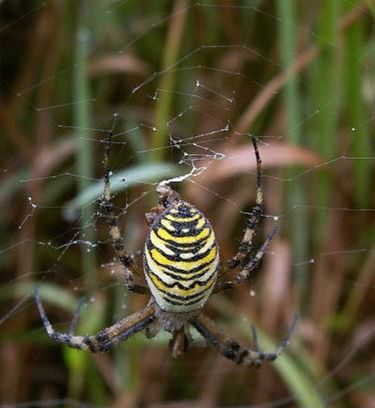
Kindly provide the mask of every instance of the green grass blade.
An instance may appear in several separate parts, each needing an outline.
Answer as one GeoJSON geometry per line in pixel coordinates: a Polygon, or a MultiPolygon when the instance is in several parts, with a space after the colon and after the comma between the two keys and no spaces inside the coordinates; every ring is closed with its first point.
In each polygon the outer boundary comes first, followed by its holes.
{"type": "MultiPolygon", "coordinates": [[[[156,161],[161,161],[164,150],[159,148],[166,145],[168,136],[168,131],[166,125],[170,117],[170,113],[172,101],[175,78],[175,71],[172,69],[164,72],[159,85],[160,91],[158,101],[155,112],[155,124],[156,130],[153,135],[150,156],[151,160],[156,161]]],[[[168,69],[175,63],[178,58],[182,40],[185,23],[188,4],[185,0],[178,0],[174,8],[174,13],[169,30],[167,41],[163,58],[162,70],[168,69]]]]}
{"type": "MultiPolygon", "coordinates": [[[[182,174],[181,169],[175,165],[164,163],[146,164],[137,165],[133,167],[127,168],[115,173],[111,177],[111,192],[115,193],[121,191],[123,191],[135,185],[163,180],[165,178],[173,177],[182,174]]],[[[79,194],[74,199],[67,203],[64,212],[64,214],[68,219],[74,217],[77,211],[83,207],[88,205],[99,198],[103,193],[103,181],[91,185],[79,194]]]]}
{"type": "MultiPolygon", "coordinates": [[[[339,99],[340,101],[341,66],[338,62],[338,39],[337,30],[340,13],[341,2],[338,0],[329,1],[320,3],[321,10],[318,28],[315,34],[314,39],[321,48],[318,60],[313,65],[313,76],[311,88],[314,111],[318,113],[312,123],[311,138],[316,149],[321,154],[324,159],[329,160],[337,156],[336,136],[337,130],[339,99]]],[[[324,208],[329,207],[331,201],[332,181],[330,173],[322,171],[317,178],[317,184],[314,193],[316,200],[316,206],[324,208]]],[[[320,245],[323,241],[326,227],[327,212],[321,212],[317,213],[314,234],[316,244],[320,245]]]]}
{"type": "MultiPolygon", "coordinates": [[[[321,395],[312,376],[313,373],[307,372],[289,353],[289,347],[276,362],[271,364],[279,374],[281,378],[291,392],[292,402],[297,401],[300,407],[313,408],[324,408],[325,406],[321,395]]],[[[233,321],[233,317],[236,312],[232,304],[227,300],[221,297],[212,299],[211,305],[222,314],[233,321]]],[[[257,336],[262,350],[269,351],[276,350],[277,345],[261,332],[257,329],[257,336]]],[[[234,323],[239,329],[244,336],[248,337],[250,342],[253,340],[251,335],[250,324],[247,320],[237,318],[234,323]]],[[[296,335],[295,333],[290,342],[291,349],[296,339],[296,335]]],[[[298,330],[298,322],[297,324],[297,332],[298,330]]]]}
{"type": "MultiPolygon", "coordinates": [[[[371,147],[369,129],[369,123],[366,119],[369,115],[363,95],[363,91],[362,82],[365,75],[362,55],[365,55],[365,47],[364,38],[366,25],[364,20],[359,20],[346,31],[345,59],[346,77],[344,82],[346,89],[346,93],[348,128],[352,136],[352,144],[351,149],[353,156],[360,157],[370,156],[371,147]]],[[[354,174],[354,189],[356,202],[358,206],[365,207],[368,200],[371,186],[371,168],[372,164],[370,160],[356,160],[353,162],[354,174]]],[[[360,5],[360,0],[349,1],[345,2],[347,12],[360,5]]]]}
{"type": "MultiPolygon", "coordinates": [[[[285,204],[287,208],[293,208],[296,204],[300,206],[299,211],[293,211],[291,217],[291,234],[293,245],[294,263],[308,258],[308,229],[305,204],[307,203],[304,185],[301,180],[297,180],[288,186],[289,190],[287,202],[285,204]]],[[[279,45],[281,56],[282,66],[285,71],[292,65],[296,57],[296,49],[298,4],[296,0],[286,0],[277,2],[279,17],[279,45]]],[[[302,140],[301,116],[300,108],[301,104],[298,88],[298,77],[292,74],[285,86],[283,95],[285,102],[287,117],[287,137],[289,142],[295,144],[301,144],[302,140]]],[[[308,270],[307,266],[301,266],[296,270],[295,277],[299,290],[300,299],[304,299],[307,283],[307,276],[308,270]]],[[[297,168],[287,171],[288,179],[301,170],[297,168]]]]}
{"type": "MultiPolygon", "coordinates": [[[[76,163],[78,177],[78,191],[81,192],[85,190],[89,184],[89,180],[94,176],[94,168],[92,147],[90,135],[91,119],[91,96],[89,79],[88,74],[88,59],[90,34],[87,13],[90,7],[88,1],[84,0],[76,4],[77,10],[77,20],[75,41],[74,70],[73,75],[74,99],[79,102],[75,105],[74,116],[75,125],[77,129],[78,146],[76,163]]],[[[84,388],[85,377],[88,367],[86,355],[77,354],[70,358],[68,357],[73,354],[73,350],[66,350],[65,354],[70,373],[69,378],[67,395],[74,399],[79,398],[84,388]]],[[[97,271],[95,258],[93,250],[88,252],[84,246],[82,246],[81,253],[82,265],[85,287],[89,293],[93,293],[97,284],[97,271]]],[[[94,230],[90,227],[93,208],[90,204],[89,206],[82,208],[80,220],[81,232],[81,237],[86,241],[95,242],[95,237],[94,230]]]]}
{"type": "MultiPolygon", "coordinates": [[[[78,147],[77,156],[77,172],[81,177],[78,178],[78,191],[82,192],[88,187],[90,178],[94,175],[94,168],[91,139],[90,140],[91,115],[90,107],[91,103],[91,95],[89,82],[87,61],[89,50],[89,28],[86,14],[89,7],[89,2],[83,1],[77,6],[79,9],[76,36],[75,55],[74,84],[74,99],[79,102],[75,106],[75,125],[77,128],[78,147]]],[[[82,265],[86,289],[91,292],[95,289],[97,280],[96,273],[96,264],[93,252],[87,252],[85,248],[82,248],[82,265]]],[[[95,238],[93,229],[86,227],[89,225],[93,209],[90,205],[82,209],[80,221],[82,227],[85,235],[84,240],[94,242],[95,238]]]]}
{"type": "MultiPolygon", "coordinates": [[[[71,312],[74,310],[77,304],[76,298],[67,290],[57,285],[41,282],[37,283],[41,299],[49,304],[54,305],[64,310],[71,312]]],[[[32,299],[34,299],[34,293],[36,286],[36,284],[31,282],[18,282],[11,285],[4,286],[0,292],[0,300],[6,300],[14,298],[21,298],[28,296],[32,299]]]]}
{"type": "MultiPolygon", "coordinates": [[[[310,377],[297,363],[288,353],[284,353],[277,361],[273,363],[275,369],[288,387],[297,402],[299,407],[313,408],[322,408],[327,407],[315,384],[310,377]]],[[[264,350],[276,350],[277,345],[261,332],[257,331],[259,342],[264,350]]],[[[242,323],[242,329],[244,333],[249,333],[249,326],[242,323]]]]}

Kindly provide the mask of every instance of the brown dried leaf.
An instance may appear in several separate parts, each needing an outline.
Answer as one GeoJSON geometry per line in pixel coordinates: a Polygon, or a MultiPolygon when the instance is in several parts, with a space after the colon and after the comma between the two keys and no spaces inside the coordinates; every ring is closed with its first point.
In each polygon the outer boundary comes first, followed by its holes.
{"type": "Polygon", "coordinates": [[[290,274],[292,270],[291,265],[291,250],[289,242],[276,238],[273,241],[268,251],[275,255],[271,256],[267,256],[265,260],[266,264],[266,267],[263,273],[264,284],[262,286],[262,301],[263,321],[267,323],[267,328],[272,329],[276,326],[278,321],[282,320],[282,316],[287,306],[285,303],[290,303],[290,296],[287,296],[290,284],[290,274]]]}
{"type": "MultiPolygon", "coordinates": [[[[240,173],[247,173],[256,170],[256,164],[255,157],[248,145],[244,145],[227,150],[225,159],[221,161],[216,161],[209,165],[207,169],[201,176],[206,183],[210,183],[219,181],[240,173]]],[[[322,161],[319,156],[315,153],[304,148],[289,144],[281,143],[273,143],[268,146],[259,146],[259,151],[262,161],[262,167],[279,167],[295,165],[300,165],[309,167],[319,165],[322,161]]]]}

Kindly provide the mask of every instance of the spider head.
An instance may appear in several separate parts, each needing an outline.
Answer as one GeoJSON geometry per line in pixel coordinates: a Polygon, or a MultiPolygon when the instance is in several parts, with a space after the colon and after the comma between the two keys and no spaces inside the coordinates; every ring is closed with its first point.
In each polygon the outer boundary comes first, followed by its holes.
{"type": "Polygon", "coordinates": [[[165,207],[169,207],[175,202],[180,199],[179,194],[172,189],[168,184],[162,182],[158,184],[156,188],[156,192],[159,198],[159,203],[165,207]]]}

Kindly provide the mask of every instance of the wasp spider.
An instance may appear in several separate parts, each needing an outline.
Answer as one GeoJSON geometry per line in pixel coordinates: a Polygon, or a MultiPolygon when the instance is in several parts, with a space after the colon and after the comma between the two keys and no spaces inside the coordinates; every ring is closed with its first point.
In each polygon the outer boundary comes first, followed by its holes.
{"type": "Polygon", "coordinates": [[[288,345],[296,324],[295,317],[287,336],[274,353],[267,353],[260,351],[257,344],[255,328],[253,332],[255,346],[253,350],[244,347],[221,330],[202,310],[211,294],[234,288],[246,280],[251,272],[258,267],[266,248],[273,237],[275,229],[255,254],[251,254],[254,235],[263,213],[263,196],[261,174],[261,162],[255,138],[252,139],[257,164],[256,191],[256,204],[247,221],[244,233],[237,254],[226,263],[225,267],[220,266],[219,249],[212,226],[206,217],[195,207],[182,199],[171,187],[161,182],[156,189],[159,200],[158,205],[145,215],[150,226],[143,253],[143,275],[139,270],[134,259],[126,251],[124,241],[118,226],[118,219],[111,199],[110,184],[109,156],[112,139],[111,132],[105,145],[104,160],[104,196],[101,207],[102,215],[109,227],[109,234],[112,240],[114,252],[123,266],[126,286],[129,290],[140,293],[149,293],[151,297],[146,307],[92,336],[74,336],[73,329],[79,313],[74,316],[71,332],[65,334],[55,331],[47,317],[38,292],[36,290],[36,302],[47,333],[56,342],[65,344],[73,348],[94,352],[108,351],[135,333],[143,331],[148,338],[155,336],[162,328],[172,334],[170,345],[174,357],[181,357],[187,349],[190,341],[189,327],[193,326],[211,346],[215,348],[224,356],[239,364],[259,367],[263,361],[274,361],[288,345]],[[227,271],[238,270],[234,280],[224,281],[227,271]]]}

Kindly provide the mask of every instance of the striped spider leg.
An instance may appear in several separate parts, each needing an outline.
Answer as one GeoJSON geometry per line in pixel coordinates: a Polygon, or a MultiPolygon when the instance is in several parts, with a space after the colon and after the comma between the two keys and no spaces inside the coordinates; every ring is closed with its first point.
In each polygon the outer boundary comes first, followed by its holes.
{"type": "MultiPolygon", "coordinates": [[[[274,228],[265,241],[261,247],[257,251],[237,274],[234,280],[226,281],[218,281],[214,290],[214,293],[219,293],[229,289],[232,289],[238,286],[248,279],[249,276],[252,271],[257,269],[271,240],[272,240],[277,231],[277,228],[274,228]]],[[[227,271],[222,273],[224,275],[227,271]]]]}
{"type": "Polygon", "coordinates": [[[103,162],[104,166],[104,191],[103,200],[101,204],[102,217],[109,226],[109,234],[112,240],[112,245],[115,253],[122,265],[124,269],[125,284],[128,290],[139,293],[146,294],[150,293],[144,282],[143,276],[133,258],[126,252],[124,240],[118,225],[118,217],[115,215],[110,188],[110,178],[111,172],[109,166],[109,158],[113,135],[112,130],[108,132],[108,136],[104,151],[104,158],[103,162]]]}
{"type": "Polygon", "coordinates": [[[255,328],[252,325],[252,330],[255,348],[255,350],[253,350],[243,347],[236,341],[229,336],[222,330],[208,317],[204,313],[200,312],[191,321],[191,323],[207,342],[209,344],[215,348],[225,357],[233,361],[239,365],[241,364],[258,368],[262,365],[264,361],[274,361],[282,354],[289,344],[290,340],[294,333],[298,317],[295,316],[286,337],[284,339],[274,352],[266,353],[259,350],[255,328]]]}
{"type": "Polygon", "coordinates": [[[241,265],[252,249],[253,240],[260,221],[264,212],[263,189],[261,167],[261,160],[255,136],[252,136],[252,142],[256,160],[257,171],[256,174],[256,198],[255,205],[248,219],[247,219],[243,237],[239,246],[238,251],[234,256],[227,261],[227,265],[229,269],[233,269],[241,265]]]}
{"type": "Polygon", "coordinates": [[[255,136],[252,136],[252,142],[256,160],[257,171],[256,174],[256,202],[255,206],[252,210],[249,217],[246,222],[244,233],[237,252],[233,257],[228,260],[225,267],[223,267],[218,281],[215,288],[214,293],[221,292],[228,289],[232,289],[246,280],[251,272],[257,268],[263,256],[266,249],[276,232],[276,228],[270,233],[264,243],[254,255],[246,262],[246,260],[252,250],[253,241],[260,221],[264,212],[263,190],[261,166],[261,160],[255,136]],[[234,281],[226,281],[222,278],[230,271],[242,267],[242,270],[237,275],[234,281]]]}
{"type": "MultiPolygon", "coordinates": [[[[94,335],[88,336],[80,336],[72,334],[72,325],[69,333],[62,333],[54,330],[47,316],[39,294],[39,289],[35,290],[35,298],[40,315],[47,333],[52,340],[58,343],[63,343],[72,348],[93,352],[100,352],[109,351],[120,343],[136,333],[143,330],[149,326],[156,318],[155,314],[156,310],[155,304],[151,303],[143,309],[127,317],[94,335]]],[[[75,315],[73,322],[78,318],[75,315]]]]}

